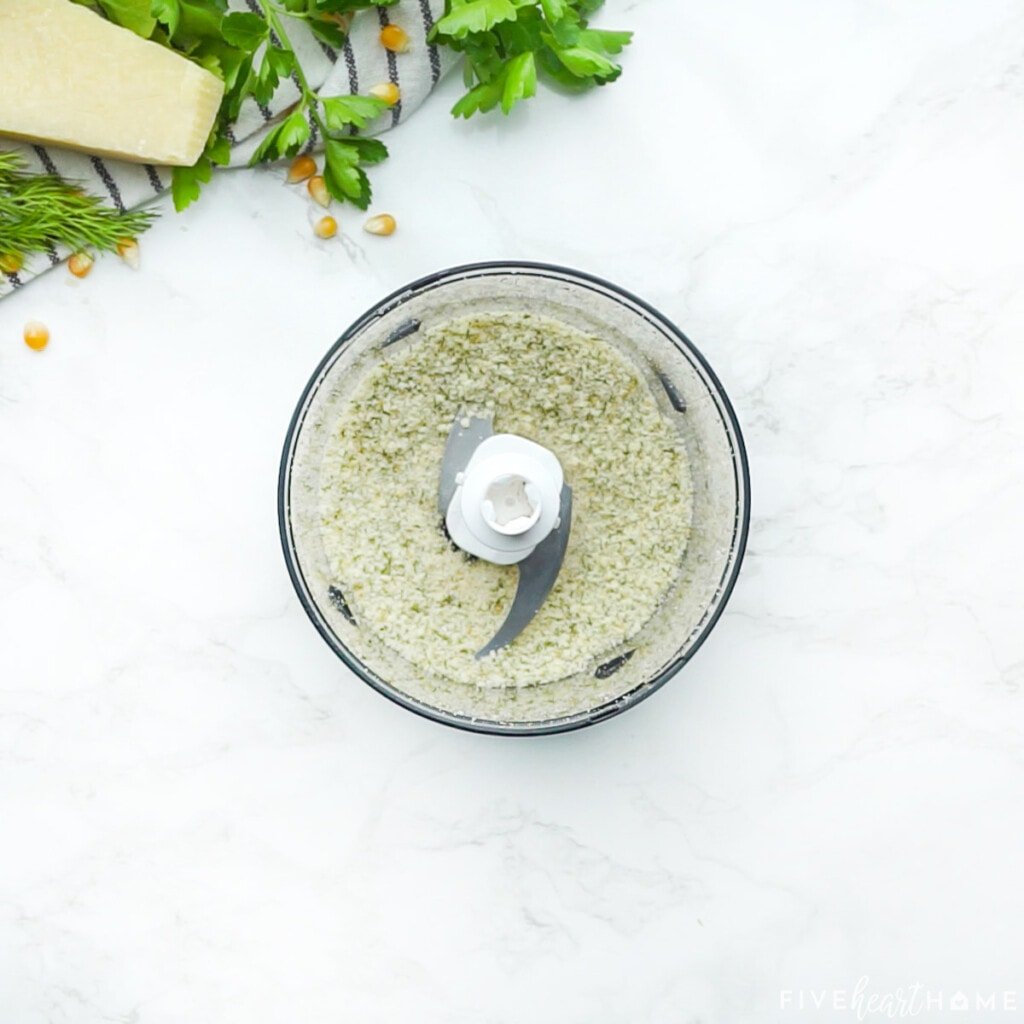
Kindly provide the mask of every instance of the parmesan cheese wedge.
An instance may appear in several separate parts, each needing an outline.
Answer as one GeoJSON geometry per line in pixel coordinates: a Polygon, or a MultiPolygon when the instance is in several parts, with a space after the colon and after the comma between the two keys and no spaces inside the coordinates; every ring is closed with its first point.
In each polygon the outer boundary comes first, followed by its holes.
{"type": "Polygon", "coordinates": [[[192,165],[201,155],[223,96],[223,82],[213,74],[172,51],[140,37],[67,0],[0,0],[0,134],[136,161],[175,165],[192,165]]]}

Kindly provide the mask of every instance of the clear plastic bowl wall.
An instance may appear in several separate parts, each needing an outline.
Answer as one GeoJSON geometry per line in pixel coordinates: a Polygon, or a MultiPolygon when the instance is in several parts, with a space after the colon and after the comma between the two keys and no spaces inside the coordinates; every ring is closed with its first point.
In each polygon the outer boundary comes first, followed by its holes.
{"type": "Polygon", "coordinates": [[[563,731],[600,721],[640,701],[673,676],[704,641],[729,597],[743,557],[749,518],[749,476],[741,434],[729,401],[704,359],[674,326],[640,300],[607,283],[568,269],[529,264],[483,264],[449,270],[418,282],[384,300],[347,330],[318,367],[301,399],[288,434],[281,466],[279,509],[282,539],[288,568],[303,605],[322,636],[353,671],[385,695],[416,712],[444,723],[483,732],[529,734],[563,731]],[[692,530],[676,584],[652,620],[621,649],[603,653],[586,671],[554,683],[488,690],[456,683],[423,671],[387,648],[345,614],[342,583],[333,578],[321,544],[319,477],[325,443],[358,375],[349,372],[363,360],[374,360],[398,336],[403,344],[415,344],[416,331],[455,317],[501,310],[525,311],[557,319],[619,345],[644,367],[653,392],[679,428],[689,454],[693,483],[692,530]]]}

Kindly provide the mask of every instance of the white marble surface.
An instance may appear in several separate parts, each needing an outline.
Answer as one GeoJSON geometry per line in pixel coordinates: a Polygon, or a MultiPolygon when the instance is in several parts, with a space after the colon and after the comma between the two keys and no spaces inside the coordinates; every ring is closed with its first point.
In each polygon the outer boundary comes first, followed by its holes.
{"type": "Polygon", "coordinates": [[[843,1003],[863,976],[870,994],[918,985],[922,1019],[1010,1019],[1024,1003],[1024,599],[1024,406],[1024,12],[1017,0],[694,2],[616,0],[602,21],[639,31],[621,83],[580,101],[544,97],[509,123],[449,121],[453,81],[390,141],[394,159],[375,176],[380,203],[402,223],[393,239],[372,239],[345,213],[346,243],[313,241],[302,202],[267,172],[223,176],[186,216],[167,215],[144,241],[141,273],[106,259],[84,283],[59,270],[0,304],[0,1020],[11,1024],[365,1022],[680,1024],[858,1019],[843,1003]],[[347,675],[305,619],[284,572],[275,531],[278,450],[296,398],[319,357],[349,320],[393,287],[448,264],[504,256],[565,262],[638,291],[678,321],[709,357],[735,400],[751,452],[756,513],[745,570],[725,618],[684,674],[630,714],[580,733],[528,742],[461,734],[413,717],[347,675]],[[25,319],[45,319],[54,341],[38,356],[19,340],[25,319]],[[950,1013],[955,991],[997,995],[997,1008],[950,1013]]]}

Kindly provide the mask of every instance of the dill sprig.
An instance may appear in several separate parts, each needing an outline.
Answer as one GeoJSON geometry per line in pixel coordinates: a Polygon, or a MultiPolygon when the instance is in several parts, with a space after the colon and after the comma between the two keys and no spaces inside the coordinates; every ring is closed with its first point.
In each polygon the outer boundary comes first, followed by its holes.
{"type": "Polygon", "coordinates": [[[20,155],[12,151],[0,152],[0,256],[9,256],[19,261],[33,255],[49,253],[61,246],[71,251],[115,251],[119,243],[135,238],[149,227],[157,215],[155,211],[131,211],[122,213],[83,191],[76,185],[49,174],[27,173],[20,155]]]}

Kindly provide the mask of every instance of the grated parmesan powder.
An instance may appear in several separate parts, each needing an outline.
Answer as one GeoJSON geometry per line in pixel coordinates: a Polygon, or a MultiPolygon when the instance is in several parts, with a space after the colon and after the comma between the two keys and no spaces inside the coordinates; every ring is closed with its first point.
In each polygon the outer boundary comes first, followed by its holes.
{"type": "Polygon", "coordinates": [[[326,555],[359,625],[417,667],[457,682],[485,687],[530,685],[554,681],[584,670],[638,632],[649,620],[675,580],[688,537],[691,514],[689,467],[682,439],[637,367],[615,346],[556,321],[520,313],[494,313],[445,322],[382,352],[354,388],[326,449],[321,482],[322,531],[326,555]],[[530,625],[511,645],[477,662],[473,656],[500,628],[516,591],[519,570],[471,559],[451,545],[443,531],[437,501],[441,460],[453,418],[467,411],[492,413],[495,432],[520,434],[555,452],[574,494],[573,523],[566,557],[554,589],[530,625]]]}

